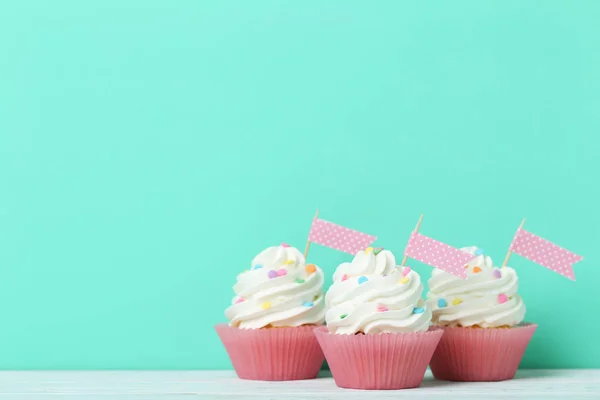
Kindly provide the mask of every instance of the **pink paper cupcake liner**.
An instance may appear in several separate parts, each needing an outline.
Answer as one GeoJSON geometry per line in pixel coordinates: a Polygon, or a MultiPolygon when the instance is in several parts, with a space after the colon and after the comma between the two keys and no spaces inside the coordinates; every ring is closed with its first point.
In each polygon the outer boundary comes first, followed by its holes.
{"type": "Polygon", "coordinates": [[[314,326],[256,329],[242,329],[231,327],[226,324],[218,324],[215,328],[227,351],[237,375],[242,379],[272,381],[311,379],[316,378],[325,357],[313,333],[314,326]]]}
{"type": "Polygon", "coordinates": [[[404,333],[384,333],[369,335],[339,335],[330,333],[326,327],[315,328],[315,334],[324,353],[337,386],[344,388],[361,389],[395,389],[414,388],[421,384],[428,364],[439,341],[443,334],[443,330],[435,327],[426,332],[404,333]]]}
{"type": "Polygon", "coordinates": [[[510,379],[514,377],[527,346],[537,327],[536,324],[525,323],[509,328],[444,328],[444,334],[433,356],[430,365],[433,374],[436,379],[453,381],[498,381],[510,379]]]}

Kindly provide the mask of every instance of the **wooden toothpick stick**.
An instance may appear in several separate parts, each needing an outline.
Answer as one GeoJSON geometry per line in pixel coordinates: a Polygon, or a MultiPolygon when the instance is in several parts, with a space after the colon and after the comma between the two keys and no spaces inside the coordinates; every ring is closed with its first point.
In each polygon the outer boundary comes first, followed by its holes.
{"type": "MultiPolygon", "coordinates": [[[[506,266],[511,255],[512,253],[511,248],[509,245],[509,249],[505,257],[502,267],[504,267],[506,266]]],[[[523,227],[525,222],[525,218],[524,218],[521,223],[518,229],[519,230],[523,227]]],[[[511,244],[512,246],[512,241],[511,244]]]]}
{"type": "MultiPolygon", "coordinates": [[[[307,239],[307,241],[304,254],[305,260],[306,261],[310,247],[311,243],[309,239],[307,239]]],[[[318,218],[319,213],[319,209],[317,209],[316,213],[313,219],[313,221],[318,218]]],[[[311,225],[311,230],[312,228],[312,223],[311,225]]],[[[310,238],[310,234],[309,232],[309,236],[310,238]]]]}
{"type": "MultiPolygon", "coordinates": [[[[422,213],[415,228],[414,232],[418,232],[424,215],[422,213]]],[[[401,266],[405,266],[406,262],[408,257],[405,255],[402,261],[401,266]]]]}

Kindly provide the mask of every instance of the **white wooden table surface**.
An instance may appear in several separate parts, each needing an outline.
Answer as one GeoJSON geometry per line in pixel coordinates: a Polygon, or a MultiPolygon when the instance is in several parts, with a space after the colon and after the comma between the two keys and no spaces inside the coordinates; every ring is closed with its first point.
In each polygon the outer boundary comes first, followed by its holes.
{"type": "Polygon", "coordinates": [[[293,399],[333,399],[340,400],[373,399],[381,400],[396,399],[424,399],[435,398],[456,399],[510,399],[514,398],[533,399],[600,399],[600,370],[521,370],[514,380],[491,383],[456,383],[434,380],[429,373],[420,388],[395,391],[359,391],[338,388],[328,373],[324,372],[322,378],[304,381],[276,382],[245,381],[238,379],[232,371],[171,371],[167,372],[153,371],[67,371],[22,372],[0,371],[0,399],[44,399],[122,400],[209,399],[274,399],[278,400],[293,399]]]}

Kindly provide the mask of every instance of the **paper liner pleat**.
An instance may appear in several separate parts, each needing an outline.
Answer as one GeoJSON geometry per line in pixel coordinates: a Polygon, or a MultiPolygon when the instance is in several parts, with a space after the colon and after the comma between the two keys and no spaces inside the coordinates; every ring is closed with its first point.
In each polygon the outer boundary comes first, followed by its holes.
{"type": "Polygon", "coordinates": [[[428,364],[443,333],[443,329],[433,328],[426,332],[402,333],[384,333],[368,335],[340,335],[330,333],[326,327],[315,328],[315,334],[324,353],[336,384],[340,387],[358,389],[399,389],[416,387],[421,384],[428,364]]]}
{"type": "Polygon", "coordinates": [[[455,381],[497,381],[510,379],[514,377],[527,346],[537,327],[536,324],[525,323],[509,328],[444,328],[444,334],[432,358],[430,365],[432,372],[436,379],[455,381]]]}
{"type": "Polygon", "coordinates": [[[249,329],[241,329],[232,327],[226,324],[218,324],[215,328],[226,349],[237,375],[243,379],[273,381],[311,379],[316,378],[325,358],[313,332],[315,326],[307,326],[283,328],[249,329]]]}

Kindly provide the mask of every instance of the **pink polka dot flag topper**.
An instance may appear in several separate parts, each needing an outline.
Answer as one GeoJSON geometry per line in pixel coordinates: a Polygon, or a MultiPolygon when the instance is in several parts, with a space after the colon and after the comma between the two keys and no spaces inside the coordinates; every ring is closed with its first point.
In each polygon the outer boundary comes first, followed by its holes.
{"type": "Polygon", "coordinates": [[[404,252],[404,255],[454,275],[463,279],[467,277],[464,266],[476,257],[476,256],[426,236],[413,231],[404,252]]]}
{"type": "Polygon", "coordinates": [[[354,255],[359,251],[367,248],[376,240],[376,236],[373,236],[354,230],[318,218],[314,218],[312,226],[309,235],[309,241],[318,244],[354,255]]]}
{"type": "Polygon", "coordinates": [[[519,227],[510,247],[511,251],[564,276],[574,281],[575,277],[573,269],[573,264],[582,260],[584,258],[549,241],[531,233],[519,227]]]}

